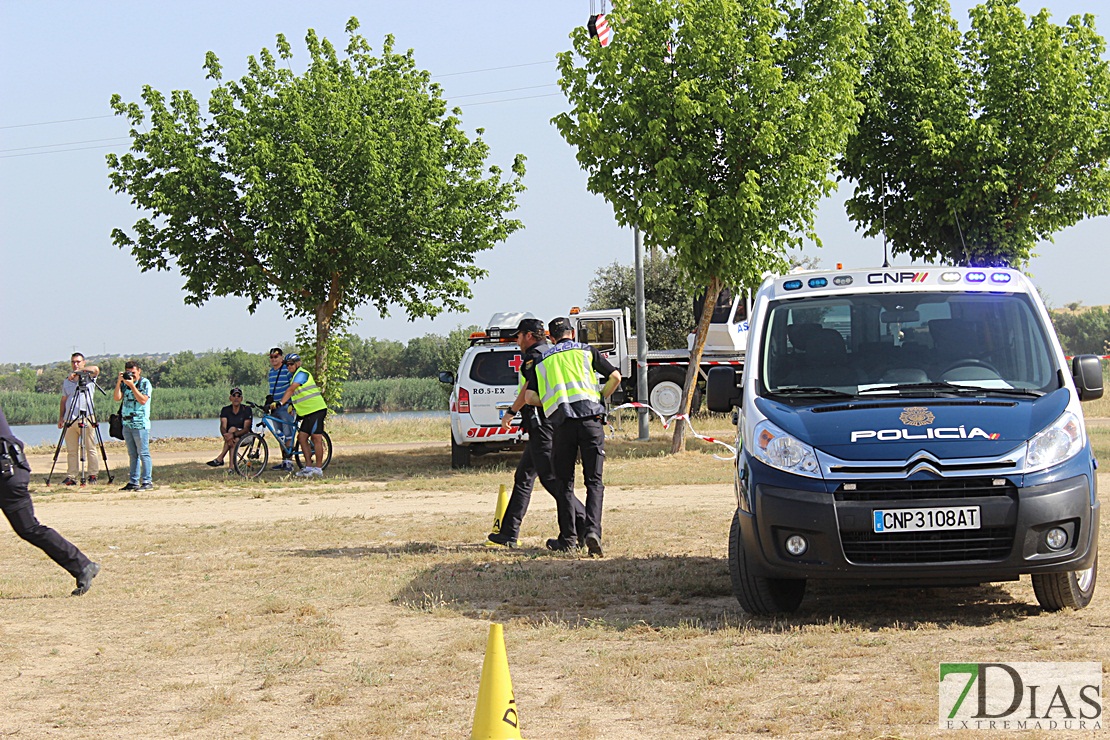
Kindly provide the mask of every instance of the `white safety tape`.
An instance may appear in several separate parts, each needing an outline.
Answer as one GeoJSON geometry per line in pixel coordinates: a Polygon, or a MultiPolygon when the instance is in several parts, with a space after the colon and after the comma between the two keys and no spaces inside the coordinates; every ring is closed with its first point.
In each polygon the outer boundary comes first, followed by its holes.
{"type": "Polygon", "coordinates": [[[659,417],[664,429],[668,429],[672,421],[681,419],[686,421],[686,427],[691,435],[698,439],[725,447],[731,452],[731,457],[722,457],[718,455],[713,455],[714,459],[725,460],[735,460],[737,455],[737,448],[719,439],[697,433],[694,429],[687,414],[677,414],[668,418],[648,404],[636,402],[629,402],[612,408],[610,411],[616,411],[628,408],[635,409],[645,409],[659,417]]]}

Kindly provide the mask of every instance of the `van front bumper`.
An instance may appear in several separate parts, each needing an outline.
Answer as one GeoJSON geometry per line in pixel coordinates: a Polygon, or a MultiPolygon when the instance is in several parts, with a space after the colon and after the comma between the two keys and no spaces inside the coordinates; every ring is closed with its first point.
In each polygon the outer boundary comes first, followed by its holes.
{"type": "Polygon", "coordinates": [[[972,490],[966,496],[948,491],[931,498],[927,492],[916,497],[884,498],[881,489],[860,492],[800,490],[758,483],[754,486],[753,511],[739,510],[741,539],[750,569],[766,577],[851,580],[865,582],[897,581],[906,584],[969,584],[1016,579],[1025,574],[1082,570],[1093,566],[1097,553],[1099,509],[1088,474],[1021,489],[1011,484],[996,490],[972,490]],[[883,533],[873,531],[874,512],[926,508],[969,507],[979,507],[980,525],[977,529],[883,533]],[[1056,552],[1048,548],[1044,535],[1057,526],[1069,534],[1066,545],[1056,552]],[[793,535],[803,536],[809,547],[797,557],[788,553],[785,541],[793,535]]]}

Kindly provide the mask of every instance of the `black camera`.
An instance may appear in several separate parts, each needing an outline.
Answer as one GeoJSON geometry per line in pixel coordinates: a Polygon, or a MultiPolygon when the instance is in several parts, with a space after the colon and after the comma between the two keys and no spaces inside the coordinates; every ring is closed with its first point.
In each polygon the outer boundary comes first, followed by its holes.
{"type": "Polygon", "coordinates": [[[131,371],[125,371],[123,374],[123,379],[126,380],[130,380],[128,381],[134,380],[135,377],[133,372],[131,371]]]}

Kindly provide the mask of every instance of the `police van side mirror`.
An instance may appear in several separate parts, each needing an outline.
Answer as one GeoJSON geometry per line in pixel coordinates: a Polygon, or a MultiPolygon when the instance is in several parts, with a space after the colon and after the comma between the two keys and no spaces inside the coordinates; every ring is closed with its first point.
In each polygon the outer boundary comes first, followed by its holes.
{"type": "Polygon", "coordinates": [[[708,410],[715,412],[728,412],[740,405],[742,398],[742,389],[740,388],[741,374],[732,367],[714,367],[708,372],[706,399],[708,410]]]}
{"type": "Polygon", "coordinates": [[[1103,396],[1103,376],[1100,358],[1094,355],[1080,355],[1073,358],[1072,365],[1072,373],[1081,401],[1097,400],[1103,396]]]}
{"type": "Polygon", "coordinates": [[[444,383],[450,385],[454,385],[455,381],[455,377],[453,372],[448,371],[440,371],[438,374],[438,378],[439,382],[444,383]]]}

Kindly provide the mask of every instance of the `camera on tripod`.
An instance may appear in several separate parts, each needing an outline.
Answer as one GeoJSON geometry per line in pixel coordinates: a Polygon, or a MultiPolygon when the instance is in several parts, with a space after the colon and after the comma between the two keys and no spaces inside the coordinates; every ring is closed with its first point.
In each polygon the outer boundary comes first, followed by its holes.
{"type": "Polygon", "coordinates": [[[80,371],[75,373],[76,377],[76,381],[78,384],[79,388],[84,388],[94,379],[90,371],[80,371]]]}

